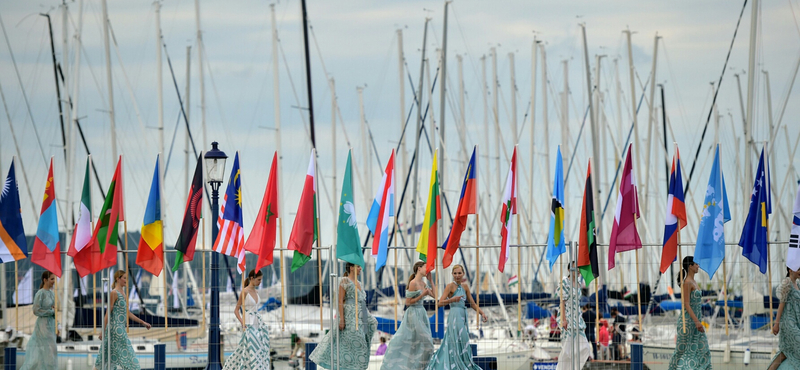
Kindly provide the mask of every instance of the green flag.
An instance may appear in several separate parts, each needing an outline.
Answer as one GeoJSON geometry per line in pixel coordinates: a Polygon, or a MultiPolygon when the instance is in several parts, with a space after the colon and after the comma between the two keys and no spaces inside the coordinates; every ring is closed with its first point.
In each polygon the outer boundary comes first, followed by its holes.
{"type": "Polygon", "coordinates": [[[351,171],[351,155],[349,152],[346,166],[342,189],[339,212],[337,231],[337,246],[336,253],[338,259],[364,267],[364,261],[357,224],[354,201],[351,171]]]}

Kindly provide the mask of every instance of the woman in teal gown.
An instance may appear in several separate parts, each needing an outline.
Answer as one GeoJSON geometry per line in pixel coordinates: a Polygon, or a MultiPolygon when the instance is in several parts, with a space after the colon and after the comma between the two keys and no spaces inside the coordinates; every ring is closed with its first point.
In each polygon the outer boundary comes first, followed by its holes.
{"type": "Polygon", "coordinates": [[[373,336],[377,329],[377,320],[368,312],[366,304],[366,294],[357,280],[357,276],[362,271],[360,266],[348,263],[345,268],[345,277],[341,278],[339,284],[338,308],[339,318],[338,325],[332,325],[331,329],[323,338],[320,343],[311,354],[309,358],[320,367],[327,369],[356,370],[364,370],[368,368],[370,356],[370,346],[373,336]],[[358,302],[358,329],[356,325],[356,297],[358,302]]]}
{"type": "Polygon", "coordinates": [[[404,314],[401,324],[396,333],[390,341],[382,362],[381,370],[420,370],[425,369],[432,356],[434,349],[429,319],[421,300],[426,296],[435,297],[435,292],[425,284],[425,276],[430,282],[430,274],[426,273],[425,262],[419,261],[412,267],[413,274],[407,286],[405,303],[407,307],[404,314]]]}
{"type": "Polygon", "coordinates": [[[125,299],[124,289],[128,282],[126,271],[121,270],[114,273],[112,288],[109,296],[111,309],[105,312],[103,332],[106,334],[101,333],[102,344],[94,365],[95,369],[109,368],[114,369],[118,367],[124,370],[140,370],[140,366],[126,332],[126,324],[128,319],[138,322],[149,330],[151,325],[127,311],[127,303],[125,299]]]}
{"type": "Polygon", "coordinates": [[[223,370],[243,370],[247,369],[270,370],[270,341],[267,326],[258,315],[259,299],[256,289],[261,283],[263,275],[261,271],[251,270],[244,282],[244,287],[234,310],[235,315],[244,329],[235,352],[225,360],[223,370]]]}
{"type": "Polygon", "coordinates": [[[676,347],[669,365],[669,370],[711,370],[711,355],[704,327],[696,315],[701,312],[701,292],[695,280],[695,275],[700,269],[699,265],[693,261],[693,256],[685,256],[682,262],[682,269],[677,281],[681,288],[681,302],[684,309],[676,325],[677,333],[676,347]]]}
{"type": "Polygon", "coordinates": [[[795,369],[800,369],[800,291],[797,284],[797,279],[800,275],[800,271],[794,271],[787,268],[787,275],[780,285],[779,292],[781,302],[778,309],[777,317],[772,329],[773,334],[779,335],[779,351],[773,359],[768,369],[772,370],[795,369]]]}
{"type": "Polygon", "coordinates": [[[461,265],[454,265],[452,269],[453,283],[447,285],[439,301],[440,307],[446,304],[450,304],[450,310],[447,320],[447,327],[441,345],[432,357],[427,367],[428,370],[482,370],[472,361],[472,353],[469,343],[468,319],[466,307],[467,300],[473,309],[481,315],[484,322],[488,319],[476,303],[470,293],[468,284],[463,281],[465,271],[461,265]]]}
{"type": "Polygon", "coordinates": [[[35,294],[33,306],[33,312],[37,319],[31,336],[26,346],[25,357],[21,370],[57,370],[57,354],[55,320],[55,296],[52,290],[57,276],[48,270],[42,273],[40,289],[35,294]]]}

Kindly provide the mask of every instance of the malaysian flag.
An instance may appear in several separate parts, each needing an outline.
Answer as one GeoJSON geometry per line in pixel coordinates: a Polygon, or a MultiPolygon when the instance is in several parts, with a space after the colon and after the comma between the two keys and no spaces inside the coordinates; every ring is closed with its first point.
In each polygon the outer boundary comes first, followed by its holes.
{"type": "Polygon", "coordinates": [[[237,151],[235,158],[228,185],[220,211],[217,223],[219,231],[216,239],[214,243],[213,250],[219,253],[238,258],[237,269],[241,275],[245,270],[245,257],[242,209],[242,198],[240,172],[238,155],[237,151]]]}

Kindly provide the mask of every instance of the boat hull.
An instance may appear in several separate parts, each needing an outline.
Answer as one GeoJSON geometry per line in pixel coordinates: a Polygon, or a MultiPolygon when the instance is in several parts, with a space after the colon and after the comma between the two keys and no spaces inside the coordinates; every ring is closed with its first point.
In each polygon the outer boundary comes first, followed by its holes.
{"type": "MultiPolygon", "coordinates": [[[[668,370],[670,361],[673,355],[674,347],[665,346],[643,345],[643,357],[645,365],[651,370],[668,370]]],[[[730,353],[730,361],[724,361],[725,348],[711,348],[711,356],[712,368],[717,369],[724,369],[729,368],[734,369],[743,368],[746,348],[736,346],[732,346],[730,353]]],[[[757,369],[764,369],[768,367],[772,356],[771,352],[763,350],[751,350],[748,368],[757,369]]]]}

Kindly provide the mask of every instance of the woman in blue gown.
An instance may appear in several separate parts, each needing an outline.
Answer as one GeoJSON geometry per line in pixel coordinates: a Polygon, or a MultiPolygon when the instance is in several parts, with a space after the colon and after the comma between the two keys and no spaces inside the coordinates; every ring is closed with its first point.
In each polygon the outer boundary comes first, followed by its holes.
{"type": "Polygon", "coordinates": [[[800,369],[800,291],[797,284],[797,280],[800,275],[800,271],[793,271],[787,267],[787,276],[782,282],[778,291],[781,299],[776,319],[772,329],[772,333],[779,336],[779,351],[772,360],[768,370],[800,369]]]}
{"type": "Polygon", "coordinates": [[[223,370],[243,370],[247,369],[264,370],[270,370],[270,341],[267,326],[258,315],[259,299],[256,289],[261,283],[263,275],[261,271],[251,270],[244,282],[245,287],[242,291],[234,311],[236,317],[244,329],[235,352],[225,360],[223,370]]]}
{"type": "Polygon", "coordinates": [[[427,367],[428,370],[481,370],[472,360],[472,353],[469,343],[468,319],[466,305],[467,300],[474,310],[480,314],[484,322],[488,319],[476,303],[470,293],[468,284],[463,280],[465,272],[461,265],[454,265],[451,272],[454,281],[446,287],[439,301],[440,307],[446,304],[450,304],[450,310],[447,320],[447,328],[441,345],[431,359],[427,367]]]}
{"type": "Polygon", "coordinates": [[[362,267],[348,262],[345,268],[345,276],[341,279],[339,284],[338,313],[339,321],[337,326],[333,326],[323,338],[321,342],[311,354],[309,358],[319,366],[326,369],[349,370],[365,370],[369,367],[370,351],[370,345],[374,334],[377,329],[377,320],[368,312],[366,304],[366,294],[357,279],[362,267]],[[335,355],[331,355],[338,352],[338,362],[335,355]],[[355,313],[358,308],[358,317],[355,313]],[[355,324],[358,319],[358,328],[355,324]]]}
{"type": "Polygon", "coordinates": [[[114,369],[118,367],[124,370],[140,370],[140,366],[128,337],[126,329],[127,319],[133,320],[150,329],[151,325],[127,311],[127,305],[123,289],[127,286],[128,280],[126,271],[121,270],[114,273],[113,278],[112,290],[109,296],[111,309],[106,311],[103,331],[110,334],[104,336],[101,332],[102,344],[95,361],[95,369],[109,368],[114,369]]]}
{"type": "Polygon", "coordinates": [[[39,289],[35,294],[33,306],[33,312],[37,319],[31,336],[26,346],[25,357],[21,370],[57,370],[57,354],[55,320],[55,296],[52,290],[56,280],[55,274],[49,271],[44,271],[41,277],[41,284],[39,289]]]}
{"type": "Polygon", "coordinates": [[[701,310],[701,292],[695,280],[695,275],[700,269],[699,265],[693,261],[693,256],[685,256],[682,262],[682,270],[678,278],[678,283],[681,287],[681,303],[684,308],[676,325],[677,333],[676,347],[669,365],[669,370],[711,370],[711,354],[704,328],[697,315],[701,310]]]}
{"type": "Polygon", "coordinates": [[[426,296],[435,297],[435,291],[428,287],[425,281],[426,276],[430,282],[430,274],[426,273],[425,262],[420,261],[414,264],[411,278],[407,286],[405,303],[407,307],[404,314],[402,322],[396,333],[390,341],[382,362],[381,370],[421,370],[425,368],[430,360],[434,349],[429,319],[421,300],[426,296]]]}

